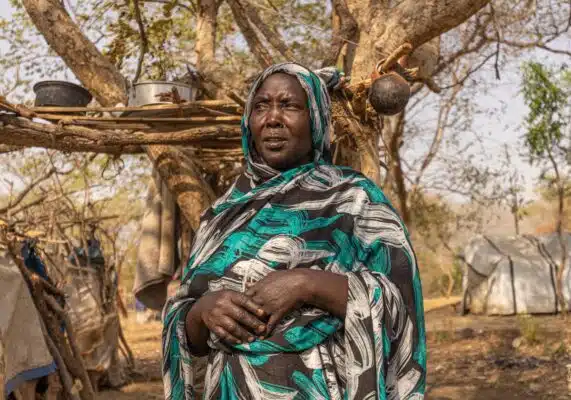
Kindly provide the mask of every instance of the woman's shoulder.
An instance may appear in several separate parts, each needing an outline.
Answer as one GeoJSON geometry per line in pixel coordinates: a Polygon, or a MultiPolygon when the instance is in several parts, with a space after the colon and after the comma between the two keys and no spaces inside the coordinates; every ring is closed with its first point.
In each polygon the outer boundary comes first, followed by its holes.
{"type": "Polygon", "coordinates": [[[370,200],[374,202],[390,203],[388,199],[384,194],[381,188],[373,181],[360,172],[350,167],[330,164],[325,164],[314,170],[312,177],[317,178],[327,178],[331,183],[335,183],[340,189],[343,188],[344,190],[355,189],[365,193],[370,200]]]}

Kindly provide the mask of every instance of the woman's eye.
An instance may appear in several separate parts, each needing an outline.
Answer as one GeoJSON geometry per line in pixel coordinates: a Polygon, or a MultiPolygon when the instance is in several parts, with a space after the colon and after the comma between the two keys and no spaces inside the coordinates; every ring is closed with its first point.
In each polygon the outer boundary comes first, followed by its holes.
{"type": "Polygon", "coordinates": [[[301,108],[297,105],[298,104],[293,103],[285,103],[281,106],[284,108],[288,110],[297,110],[301,108]]]}
{"type": "Polygon", "coordinates": [[[257,103],[254,105],[254,109],[257,111],[262,111],[267,109],[268,107],[267,103],[259,102],[261,103],[257,103]]]}

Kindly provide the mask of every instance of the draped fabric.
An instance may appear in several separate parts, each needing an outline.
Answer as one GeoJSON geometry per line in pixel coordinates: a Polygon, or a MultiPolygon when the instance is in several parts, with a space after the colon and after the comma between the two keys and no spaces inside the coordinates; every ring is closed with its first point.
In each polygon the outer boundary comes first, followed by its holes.
{"type": "Polygon", "coordinates": [[[415,258],[406,229],[387,199],[376,185],[356,171],[328,164],[330,115],[329,99],[324,83],[314,74],[299,65],[289,63],[272,67],[261,75],[252,88],[248,104],[264,80],[273,73],[284,72],[297,77],[308,96],[315,162],[282,172],[273,170],[260,159],[252,145],[248,124],[249,105],[242,123],[244,150],[248,167],[231,188],[204,213],[179,290],[166,304],[163,314],[163,369],[166,399],[196,399],[191,353],[185,329],[185,317],[192,306],[204,293],[225,289],[245,291],[248,283],[256,282],[274,270],[301,268],[319,269],[347,276],[349,285],[346,317],[342,320],[308,305],[287,315],[266,339],[238,345],[225,345],[212,334],[208,343],[211,348],[204,385],[205,399],[422,399],[424,391],[426,372],[426,351],[421,286],[415,258]]]}

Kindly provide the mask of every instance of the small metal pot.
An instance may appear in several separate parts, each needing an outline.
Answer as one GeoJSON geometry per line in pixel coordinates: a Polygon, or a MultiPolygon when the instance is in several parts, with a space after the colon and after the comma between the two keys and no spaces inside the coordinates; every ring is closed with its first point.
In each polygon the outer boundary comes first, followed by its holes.
{"type": "Polygon", "coordinates": [[[137,82],[130,88],[129,93],[128,106],[133,107],[161,104],[171,104],[174,102],[169,99],[165,100],[172,91],[177,90],[180,100],[193,101],[196,96],[196,90],[189,85],[177,82],[155,81],[146,81],[144,82],[137,82]]]}
{"type": "Polygon", "coordinates": [[[64,81],[43,81],[35,84],[32,90],[36,93],[35,104],[36,107],[86,107],[92,99],[92,95],[84,88],[78,85],[64,81]]]}

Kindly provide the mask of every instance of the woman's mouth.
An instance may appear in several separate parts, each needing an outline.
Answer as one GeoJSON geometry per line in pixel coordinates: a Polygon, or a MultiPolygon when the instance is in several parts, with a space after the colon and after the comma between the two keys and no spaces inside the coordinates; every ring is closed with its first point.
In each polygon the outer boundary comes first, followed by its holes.
{"type": "Polygon", "coordinates": [[[263,139],[264,147],[265,147],[269,150],[275,151],[277,150],[281,150],[285,145],[287,141],[286,139],[279,137],[271,137],[263,139]]]}

